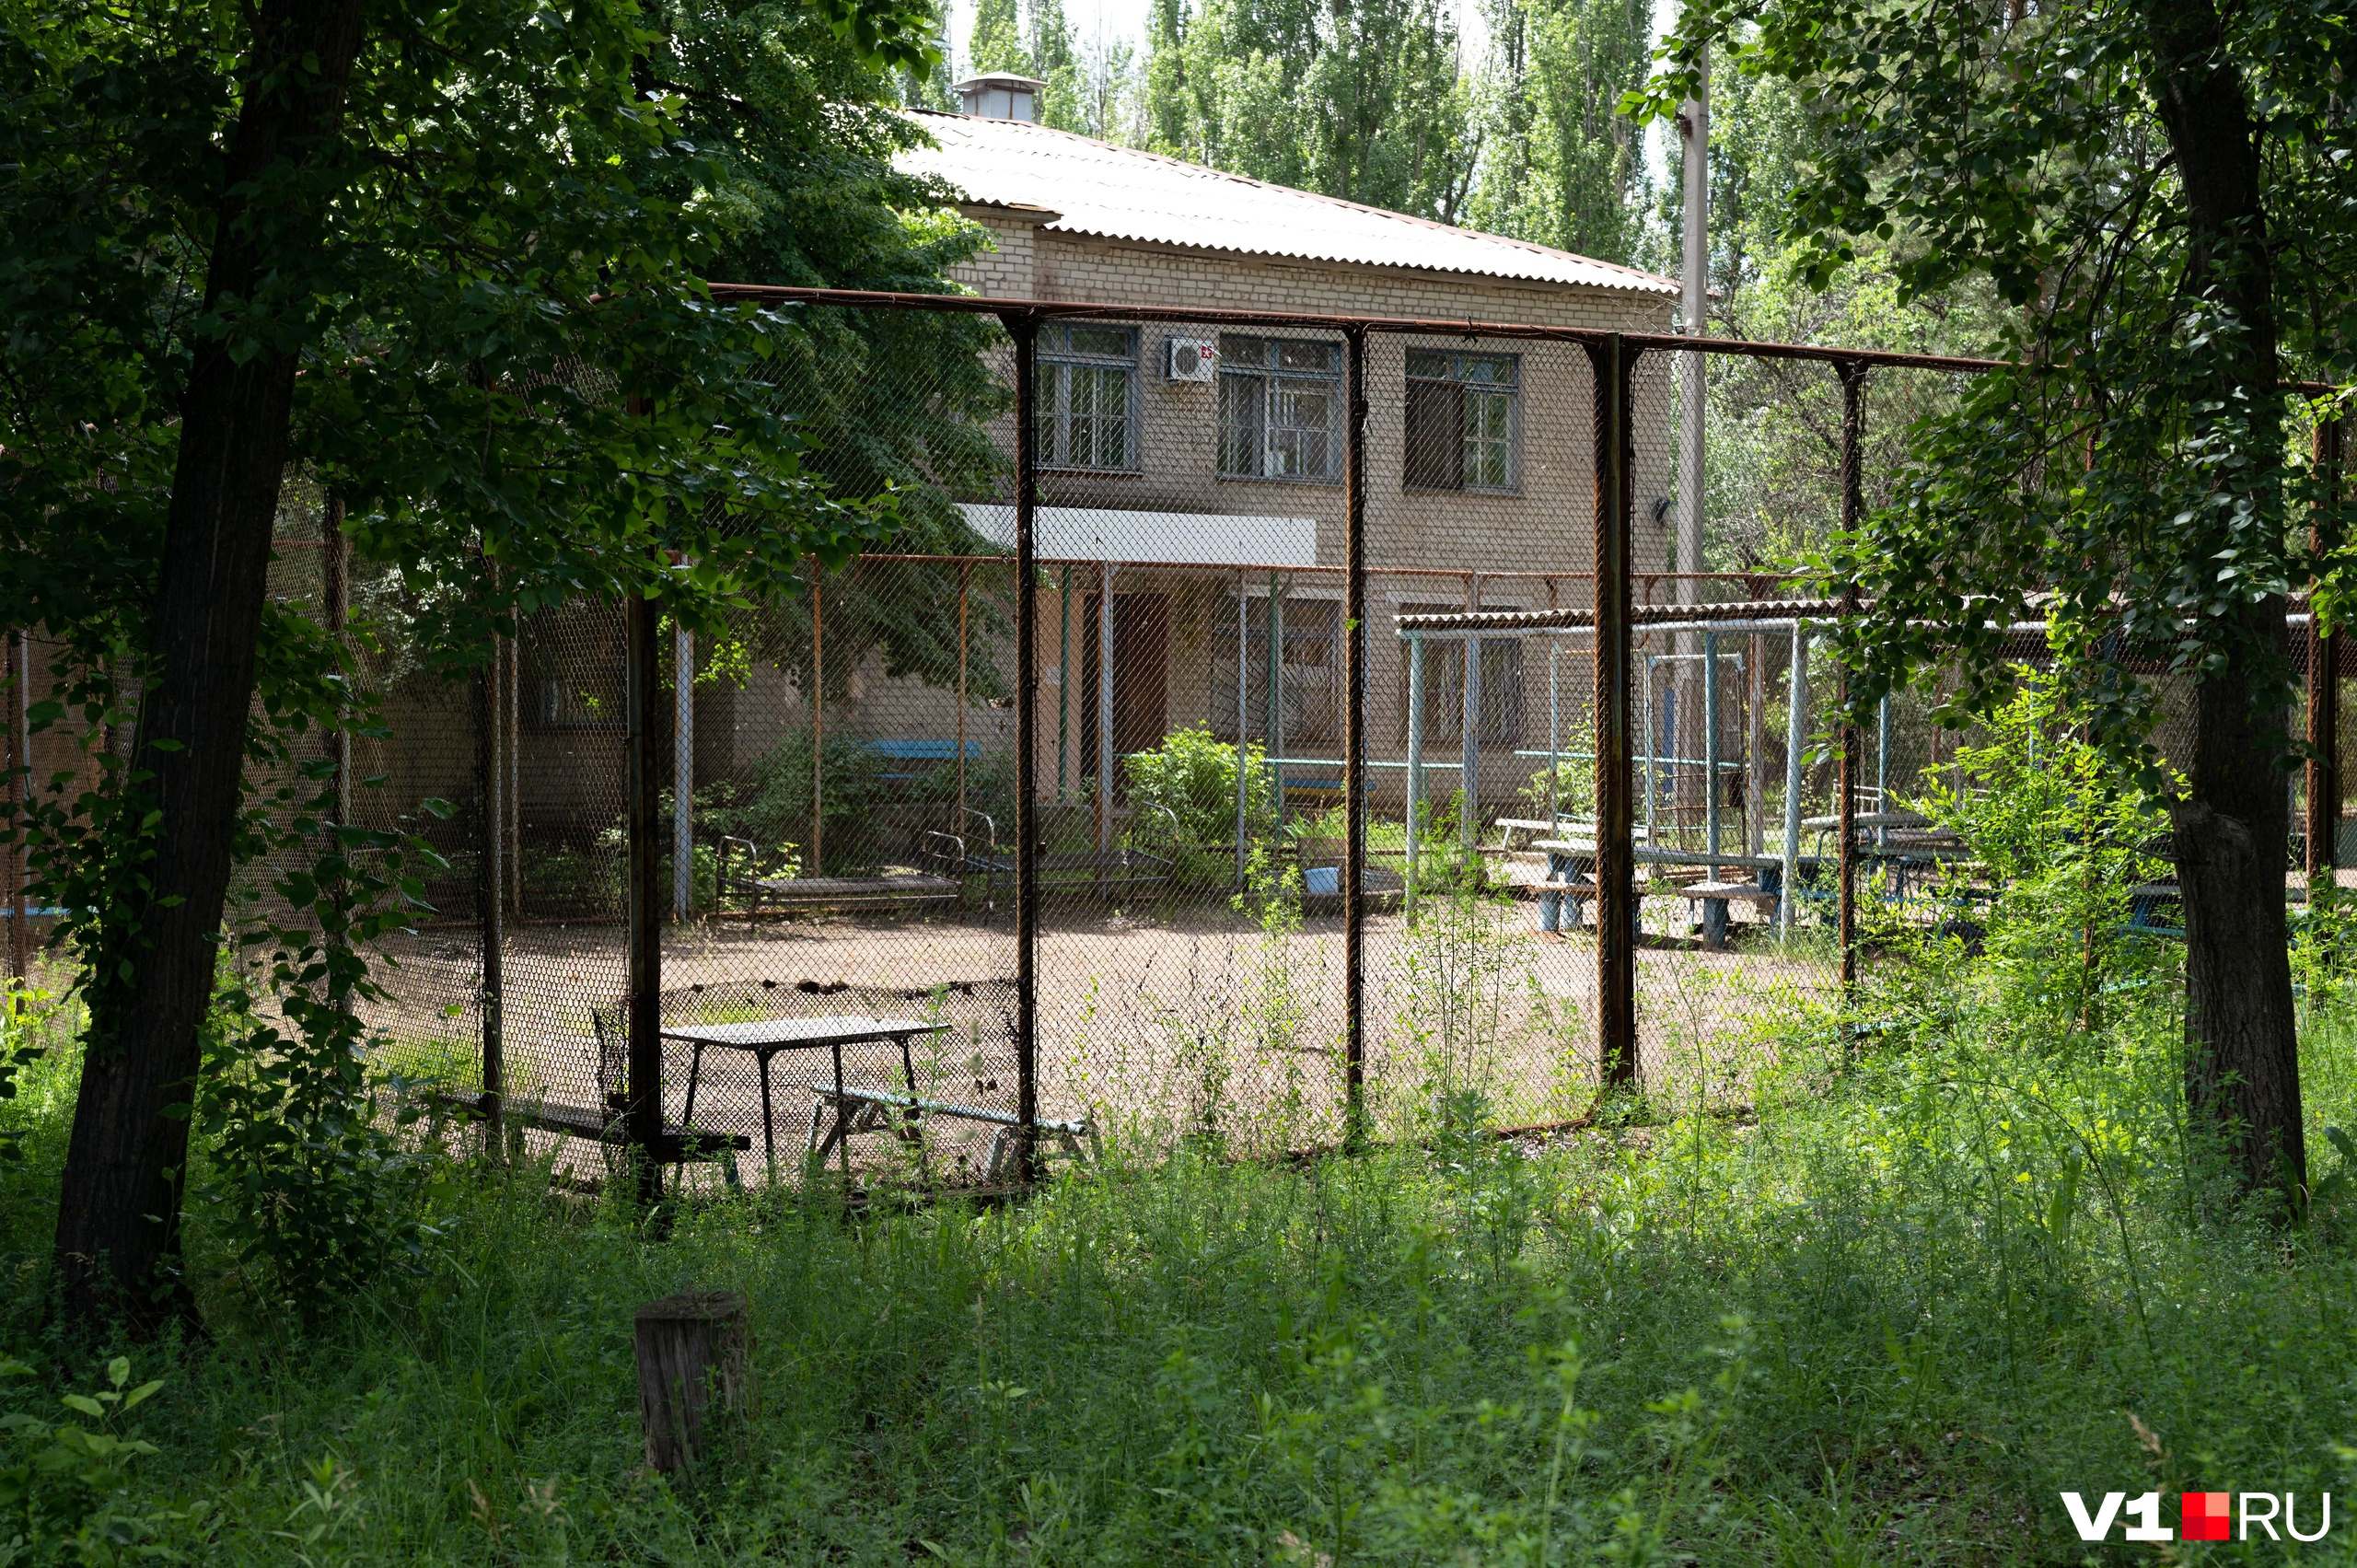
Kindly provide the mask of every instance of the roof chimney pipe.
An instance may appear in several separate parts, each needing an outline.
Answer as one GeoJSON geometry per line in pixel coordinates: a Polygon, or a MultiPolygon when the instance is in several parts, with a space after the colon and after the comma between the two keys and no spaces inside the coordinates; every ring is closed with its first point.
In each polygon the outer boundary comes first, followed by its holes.
{"type": "Polygon", "coordinates": [[[1040,80],[1010,74],[990,73],[956,84],[953,90],[958,94],[963,112],[967,116],[1036,122],[1038,96],[1047,84],[1040,80]]]}

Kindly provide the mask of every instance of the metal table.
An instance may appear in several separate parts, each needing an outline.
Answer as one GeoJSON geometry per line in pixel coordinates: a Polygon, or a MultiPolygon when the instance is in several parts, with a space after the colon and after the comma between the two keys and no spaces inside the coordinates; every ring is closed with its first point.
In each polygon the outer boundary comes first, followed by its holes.
{"type": "MultiPolygon", "coordinates": [[[[784,1018],[710,1025],[686,1024],[666,1026],[660,1030],[662,1038],[690,1043],[693,1049],[683,1124],[691,1126],[702,1054],[706,1048],[743,1051],[755,1055],[760,1070],[765,1157],[773,1182],[775,1175],[774,1139],[770,1074],[771,1059],[782,1051],[824,1048],[830,1051],[834,1089],[839,1097],[843,1089],[842,1050],[845,1045],[897,1041],[900,1051],[907,1084],[912,1098],[916,1090],[910,1040],[918,1036],[946,1032],[951,1026],[915,1018],[884,1018],[864,1016],[784,1018]]],[[[848,1144],[842,1161],[848,1177],[848,1144]]]]}

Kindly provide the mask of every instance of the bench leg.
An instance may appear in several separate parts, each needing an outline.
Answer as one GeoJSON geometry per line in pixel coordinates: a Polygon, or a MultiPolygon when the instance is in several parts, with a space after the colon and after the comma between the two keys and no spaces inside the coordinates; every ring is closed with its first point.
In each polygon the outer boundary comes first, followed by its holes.
{"type": "Polygon", "coordinates": [[[1707,950],[1723,951],[1727,947],[1729,929],[1729,901],[1723,899],[1703,899],[1701,902],[1701,928],[1702,945],[1707,950]]]}
{"type": "MultiPolygon", "coordinates": [[[[913,1103],[908,1109],[904,1121],[904,1137],[916,1146],[918,1170],[921,1180],[930,1181],[928,1155],[923,1133],[921,1113],[913,1103]]],[[[908,1094],[912,1103],[919,1098],[913,1072],[912,1049],[910,1037],[903,1035],[900,1041],[908,1094]]]]}

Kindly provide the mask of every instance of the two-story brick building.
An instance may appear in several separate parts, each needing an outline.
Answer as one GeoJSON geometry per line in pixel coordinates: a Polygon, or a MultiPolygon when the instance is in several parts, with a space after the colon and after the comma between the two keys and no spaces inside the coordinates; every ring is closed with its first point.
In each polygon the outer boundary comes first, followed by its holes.
{"type": "MultiPolygon", "coordinates": [[[[1039,554],[1061,562],[1069,596],[1043,595],[1042,648],[1070,650],[1050,668],[1063,708],[1041,731],[1067,738],[1062,772],[1074,782],[1182,723],[1204,721],[1225,740],[1239,722],[1286,755],[1334,755],[1342,550],[1343,342],[1336,331],[1095,322],[1050,324],[1039,343],[1039,554]],[[1275,595],[1283,700],[1274,726],[1266,707],[1271,596],[1275,595]],[[1115,648],[1109,673],[1097,655],[1102,631],[1115,648]]],[[[916,113],[933,143],[900,161],[962,192],[961,214],[988,231],[993,246],[955,274],[985,296],[1659,331],[1671,329],[1672,279],[1257,180],[1031,123],[1021,78],[990,77],[964,86],[969,114],[916,113]]],[[[1593,439],[1588,358],[1577,346],[1521,339],[1374,334],[1367,347],[1371,739],[1395,756],[1406,717],[1404,663],[1387,627],[1400,609],[1532,608],[1585,598],[1584,583],[1549,584],[1540,574],[1588,571],[1593,525],[1593,439]]],[[[1546,702],[1521,645],[1497,642],[1475,668],[1483,796],[1502,799],[1531,769],[1512,752],[1543,745],[1546,702]]],[[[1665,564],[1670,457],[1666,443],[1639,442],[1635,564],[1665,564]]],[[[1438,648],[1427,671],[1426,745],[1455,750],[1466,698],[1462,660],[1438,648]]],[[[1640,362],[1639,428],[1667,431],[1668,366],[1640,362]]],[[[1011,541],[1011,509],[976,505],[968,514],[985,538],[1011,541]]],[[[1396,798],[1400,773],[1376,777],[1377,796],[1396,798]]]]}

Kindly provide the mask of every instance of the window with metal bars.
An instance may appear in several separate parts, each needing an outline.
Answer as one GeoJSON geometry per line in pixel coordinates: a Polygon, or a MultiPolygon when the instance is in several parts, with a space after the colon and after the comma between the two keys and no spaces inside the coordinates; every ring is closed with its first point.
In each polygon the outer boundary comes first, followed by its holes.
{"type": "MultiPolygon", "coordinates": [[[[1482,639],[1480,643],[1478,740],[1484,745],[1518,745],[1522,736],[1522,642],[1516,639],[1482,639]]],[[[1422,738],[1426,746],[1462,740],[1466,693],[1463,640],[1434,638],[1424,644],[1422,738]]],[[[1405,746],[1409,726],[1411,675],[1407,648],[1403,644],[1397,684],[1398,743],[1405,746]]],[[[1401,603],[1397,609],[1400,614],[1451,614],[1464,611],[1463,603],[1401,603]]]]}
{"type": "MultiPolygon", "coordinates": [[[[1338,738],[1340,603],[1330,599],[1287,597],[1279,612],[1282,628],[1283,734],[1288,748],[1307,741],[1329,741],[1338,738]]],[[[1231,594],[1221,598],[1212,625],[1206,704],[1209,726],[1215,738],[1233,743],[1237,724],[1237,601],[1231,594]]],[[[1266,740],[1268,734],[1269,598],[1259,594],[1247,598],[1242,677],[1247,740],[1266,740]]]]}
{"type": "Polygon", "coordinates": [[[1407,438],[1403,477],[1404,487],[1467,491],[1512,492],[1518,487],[1519,362],[1515,355],[1411,348],[1407,354],[1407,438]]]}
{"type": "Polygon", "coordinates": [[[1219,351],[1220,430],[1219,471],[1223,477],[1322,482],[1335,482],[1341,469],[1341,346],[1334,343],[1222,335],[1219,351]]]}
{"type": "Polygon", "coordinates": [[[1132,328],[1074,323],[1051,323],[1041,329],[1037,347],[1037,437],[1041,466],[1074,469],[1134,470],[1137,467],[1136,332],[1132,328]]]}

